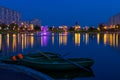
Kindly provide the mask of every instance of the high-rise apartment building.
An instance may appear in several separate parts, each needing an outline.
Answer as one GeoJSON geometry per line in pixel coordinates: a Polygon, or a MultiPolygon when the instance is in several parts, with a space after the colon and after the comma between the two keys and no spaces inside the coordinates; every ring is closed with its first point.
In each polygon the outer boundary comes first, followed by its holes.
{"type": "Polygon", "coordinates": [[[117,15],[112,16],[109,20],[108,24],[111,25],[113,25],[120,24],[120,14],[115,14],[117,15]]]}
{"type": "Polygon", "coordinates": [[[0,23],[4,23],[9,24],[14,22],[15,23],[20,24],[21,17],[20,13],[14,10],[13,10],[3,7],[0,6],[0,23]]]}

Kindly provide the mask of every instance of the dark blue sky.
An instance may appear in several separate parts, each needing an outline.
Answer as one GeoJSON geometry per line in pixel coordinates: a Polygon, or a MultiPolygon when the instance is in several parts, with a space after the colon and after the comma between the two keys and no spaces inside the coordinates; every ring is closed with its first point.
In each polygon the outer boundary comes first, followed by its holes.
{"type": "Polygon", "coordinates": [[[0,5],[18,11],[22,14],[22,19],[26,20],[30,20],[34,18],[38,18],[41,19],[42,23],[42,25],[50,25],[48,26],[54,25],[58,26],[59,25],[66,25],[70,26],[74,25],[77,20],[79,24],[79,25],[84,26],[86,25],[91,26],[98,26],[96,25],[102,22],[102,23],[106,23],[110,17],[120,12],[120,0],[0,0],[0,5]]]}

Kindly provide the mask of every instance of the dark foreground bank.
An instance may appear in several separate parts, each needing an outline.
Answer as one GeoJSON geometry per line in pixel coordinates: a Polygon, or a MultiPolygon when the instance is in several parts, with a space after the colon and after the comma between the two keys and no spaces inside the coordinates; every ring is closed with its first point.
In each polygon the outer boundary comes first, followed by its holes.
{"type": "Polygon", "coordinates": [[[0,63],[0,80],[51,80],[53,79],[48,76],[40,72],[35,71],[31,69],[21,66],[11,65],[0,63]]]}

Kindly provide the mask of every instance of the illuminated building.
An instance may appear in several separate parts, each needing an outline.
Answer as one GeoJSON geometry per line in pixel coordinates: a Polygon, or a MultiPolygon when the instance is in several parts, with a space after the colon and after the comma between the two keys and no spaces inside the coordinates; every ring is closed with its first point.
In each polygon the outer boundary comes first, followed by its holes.
{"type": "Polygon", "coordinates": [[[32,24],[29,25],[29,30],[34,30],[34,25],[32,24]]]}
{"type": "Polygon", "coordinates": [[[111,17],[110,18],[108,24],[111,25],[113,25],[120,24],[120,13],[115,15],[111,17]]]}
{"type": "Polygon", "coordinates": [[[14,22],[15,23],[20,24],[21,17],[20,13],[14,10],[9,9],[4,7],[0,7],[0,23],[4,23],[9,24],[14,22]]]}
{"type": "Polygon", "coordinates": [[[89,28],[90,27],[86,26],[85,25],[84,30],[88,30],[89,28]]]}
{"type": "Polygon", "coordinates": [[[68,29],[68,27],[66,26],[59,26],[59,29],[62,30],[67,31],[68,29]]]}
{"type": "Polygon", "coordinates": [[[78,22],[76,22],[74,28],[76,30],[80,30],[81,28],[78,24],[78,22]]]}

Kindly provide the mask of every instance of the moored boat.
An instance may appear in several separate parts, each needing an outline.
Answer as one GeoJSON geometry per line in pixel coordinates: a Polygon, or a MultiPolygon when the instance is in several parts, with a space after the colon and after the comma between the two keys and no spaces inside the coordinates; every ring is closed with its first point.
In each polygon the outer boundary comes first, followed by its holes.
{"type": "Polygon", "coordinates": [[[57,58],[55,57],[59,56],[59,54],[48,52],[36,52],[38,53],[34,53],[30,54],[32,53],[25,55],[24,54],[24,58],[28,58],[35,59],[40,58],[44,59],[45,57],[45,59],[50,58],[57,58]]]}
{"type": "MultiPolygon", "coordinates": [[[[24,58],[25,59],[21,59],[20,65],[21,63],[22,65],[30,67],[38,70],[42,69],[43,71],[43,69],[46,70],[68,70],[72,69],[81,68],[68,62],[64,60],[59,58],[55,58],[50,60],[46,59],[38,59],[24,58]]],[[[90,67],[93,65],[94,61],[92,59],[84,58],[70,58],[66,60],[72,61],[72,62],[77,64],[83,67],[87,67],[85,68],[90,67]]]]}
{"type": "Polygon", "coordinates": [[[0,62],[10,64],[18,64],[19,60],[12,60],[12,57],[2,57],[1,59],[0,57],[0,62]]]}
{"type": "Polygon", "coordinates": [[[33,68],[38,70],[42,69],[43,70],[69,70],[78,68],[85,69],[92,66],[94,62],[92,59],[86,58],[72,58],[66,59],[62,58],[59,54],[56,54],[48,52],[39,52],[41,53],[31,54],[24,55],[22,59],[12,60],[11,57],[4,58],[0,58],[0,61],[5,63],[12,64],[17,64],[22,65],[33,68]]]}
{"type": "MultiPolygon", "coordinates": [[[[50,52],[44,52],[44,55],[43,52],[32,53],[32,54],[30,53],[30,54],[23,55],[23,57],[24,59],[46,59],[50,57],[50,58],[56,58],[56,54],[50,52]],[[48,56],[50,56],[48,57],[48,56]]],[[[6,57],[2,57],[0,58],[0,62],[7,63],[7,64],[18,64],[19,63],[19,61],[22,61],[18,57],[17,55],[13,57],[16,57],[16,59],[12,59],[13,56],[6,56],[6,57]]]]}

